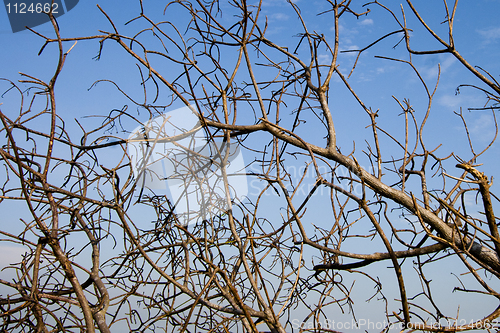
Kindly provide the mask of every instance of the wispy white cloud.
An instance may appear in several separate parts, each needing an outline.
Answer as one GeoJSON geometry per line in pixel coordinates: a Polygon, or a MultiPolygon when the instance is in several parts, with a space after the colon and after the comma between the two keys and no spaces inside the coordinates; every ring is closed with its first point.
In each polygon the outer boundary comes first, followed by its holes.
{"type": "Polygon", "coordinates": [[[271,19],[282,21],[288,20],[289,18],[289,16],[283,13],[275,13],[269,16],[270,20],[271,19]]]}
{"type": "MultiPolygon", "coordinates": [[[[340,45],[340,49],[343,51],[355,50],[359,50],[361,48],[357,45],[353,44],[344,43],[340,45]]],[[[358,52],[343,52],[342,55],[344,58],[345,56],[352,57],[356,57],[358,54],[358,52]]]]}
{"type": "Polygon", "coordinates": [[[500,39],[500,27],[493,27],[493,28],[478,30],[475,31],[485,39],[485,43],[490,43],[494,42],[498,39],[500,39]]]}
{"type": "MultiPolygon", "coordinates": [[[[445,55],[447,56],[442,56],[439,60],[440,70],[440,74],[442,75],[446,73],[453,65],[456,61],[457,61],[455,57],[451,55],[445,55]]],[[[439,68],[437,64],[433,64],[432,66],[426,67],[420,69],[420,72],[426,80],[435,80],[437,77],[439,70],[439,68]]]]}
{"type": "MultiPolygon", "coordinates": [[[[345,26],[340,23],[338,24],[339,32],[340,33],[344,33],[346,30],[345,26]]],[[[330,28],[330,31],[334,31],[335,30],[335,26],[333,24],[330,28]]]]}
{"type": "Polygon", "coordinates": [[[371,19],[365,19],[360,22],[358,23],[361,25],[373,25],[374,23],[375,22],[371,19]]]}
{"type": "MultiPolygon", "coordinates": [[[[438,105],[446,109],[458,112],[462,106],[463,110],[463,115],[466,122],[468,130],[474,143],[480,143],[482,144],[487,143],[492,140],[495,134],[495,125],[493,115],[487,111],[478,111],[472,112],[466,111],[468,107],[475,106],[480,106],[484,104],[484,97],[480,94],[472,92],[454,95],[449,94],[441,96],[437,100],[438,105]]],[[[456,127],[457,130],[462,131],[464,130],[463,124],[460,121],[460,125],[456,127]]]]}
{"type": "MultiPolygon", "coordinates": [[[[263,0],[262,5],[263,7],[278,6],[289,6],[289,4],[287,0],[263,0]]],[[[292,3],[297,3],[301,0],[291,0],[292,3]]]]}
{"type": "Polygon", "coordinates": [[[437,99],[437,103],[442,106],[452,111],[459,111],[460,107],[466,108],[474,106],[482,106],[485,100],[483,95],[475,93],[474,91],[468,90],[470,91],[465,91],[458,94],[446,94],[441,96],[437,99]]]}
{"type": "Polygon", "coordinates": [[[458,111],[457,109],[463,104],[463,97],[462,99],[460,95],[443,95],[437,100],[439,104],[448,108],[458,111]]]}
{"type": "MultiPolygon", "coordinates": [[[[282,34],[288,28],[285,22],[291,19],[289,15],[282,12],[281,13],[281,9],[275,8],[268,8],[264,13],[269,24],[266,34],[267,36],[274,35],[282,34]]],[[[273,0],[269,1],[265,1],[264,4],[269,7],[278,7],[282,8],[286,2],[279,0],[273,0]]]]}
{"type": "Polygon", "coordinates": [[[481,142],[487,142],[492,140],[495,134],[495,129],[494,120],[492,114],[488,112],[489,113],[482,113],[478,118],[474,119],[470,125],[469,129],[472,136],[481,142]]]}
{"type": "Polygon", "coordinates": [[[331,62],[331,58],[329,54],[321,54],[323,55],[318,55],[318,63],[322,65],[329,65],[331,62]]]}
{"type": "Polygon", "coordinates": [[[441,67],[441,72],[443,73],[445,72],[457,61],[455,57],[450,55],[440,63],[441,67]]]}

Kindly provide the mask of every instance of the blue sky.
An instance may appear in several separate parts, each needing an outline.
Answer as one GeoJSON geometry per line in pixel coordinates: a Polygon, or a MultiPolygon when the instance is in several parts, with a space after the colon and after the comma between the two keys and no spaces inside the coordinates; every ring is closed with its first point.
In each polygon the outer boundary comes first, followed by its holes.
{"type": "MultiPolygon", "coordinates": [[[[129,57],[110,43],[106,44],[102,58],[98,62],[92,59],[98,52],[98,42],[78,42],[68,57],[61,81],[67,78],[61,85],[71,82],[71,105],[66,106],[65,98],[59,98],[60,107],[65,108],[76,116],[96,107],[104,109],[115,108],[118,104],[94,91],[86,91],[96,79],[113,79],[134,89],[136,81],[127,79],[131,75],[138,76],[129,57]]],[[[364,53],[360,58],[350,82],[367,105],[388,115],[387,119],[392,123],[397,107],[390,97],[395,91],[402,99],[406,93],[418,89],[415,77],[411,76],[408,66],[374,58],[374,54],[397,58],[405,53],[402,45],[394,50],[390,49],[399,39],[395,35],[364,53]]],[[[494,14],[500,6],[499,1],[478,1],[472,5],[466,2],[459,4],[455,28],[455,41],[458,49],[469,62],[495,72],[499,70],[496,51],[500,41],[500,29],[494,14]]],[[[1,56],[3,77],[15,80],[20,78],[18,72],[24,72],[47,80],[53,72],[55,47],[48,47],[40,57],[36,55],[43,43],[42,39],[27,31],[11,33],[5,10],[0,12],[0,36],[3,45],[8,46],[1,56]]],[[[454,90],[459,83],[477,83],[476,79],[464,71],[460,64],[448,54],[422,57],[414,57],[414,61],[431,87],[437,74],[437,63],[441,64],[441,83],[435,100],[436,116],[443,113],[458,127],[460,121],[447,116],[451,111],[469,107],[481,105],[484,101],[481,95],[465,89],[457,97],[454,90]]],[[[369,6],[375,13],[367,17],[349,18],[340,25],[341,49],[345,50],[363,47],[372,42],[374,36],[379,36],[397,28],[389,16],[375,6],[369,6]]],[[[110,26],[97,8],[94,1],[81,1],[73,10],[58,19],[62,36],[84,36],[98,33],[98,29],[109,30],[110,26]]],[[[285,38],[292,44],[297,41],[289,27],[297,22],[284,1],[266,1],[262,13],[268,16],[270,27],[267,35],[270,40],[274,37],[285,38]]],[[[125,22],[137,14],[139,7],[136,2],[103,1],[98,4],[114,19],[121,32],[136,31],[138,25],[122,26],[125,22]]],[[[309,19],[310,29],[333,36],[331,17],[327,14],[317,17],[312,14],[326,6],[322,1],[310,6],[303,1],[299,1],[304,16],[309,19]]],[[[487,115],[474,113],[471,117],[474,124],[472,132],[481,140],[492,130],[485,123],[487,115]]],[[[430,49],[437,46],[425,31],[416,29],[412,41],[414,49],[430,49]]],[[[434,23],[442,18],[442,12],[435,10],[426,10],[421,6],[423,16],[443,33],[444,28],[434,23]]],[[[340,67],[346,74],[353,63],[356,53],[343,53],[340,58],[340,67]]],[[[151,10],[147,3],[146,12],[161,18],[162,7],[158,6],[151,10]]],[[[37,27],[37,31],[51,35],[51,28],[49,23],[37,27]]],[[[407,11],[409,25],[416,28],[414,17],[407,11]]],[[[429,120],[429,132],[434,132],[433,122],[429,120]]],[[[329,61],[326,51],[319,60],[329,61]]],[[[415,104],[419,101],[414,99],[410,101],[415,104]]]]}
{"type": "MultiPolygon", "coordinates": [[[[124,90],[139,98],[141,94],[138,72],[131,58],[111,42],[106,43],[101,60],[94,60],[99,48],[98,41],[79,41],[70,52],[57,86],[56,96],[60,115],[64,115],[68,125],[78,131],[71,119],[76,118],[89,124],[94,120],[83,117],[97,114],[106,115],[111,109],[119,109],[129,102],[109,84],[102,83],[88,90],[97,79],[116,80],[124,90]]],[[[481,107],[485,102],[484,94],[465,87],[457,96],[456,89],[459,84],[474,84],[484,87],[474,76],[467,72],[459,62],[448,54],[427,56],[413,56],[413,61],[432,90],[436,81],[438,64],[441,64],[441,79],[430,116],[424,131],[428,148],[443,144],[439,151],[442,157],[456,151],[469,159],[462,122],[453,113],[462,107],[476,150],[481,150],[494,135],[491,112],[466,110],[470,107],[481,107]]],[[[362,54],[349,82],[367,106],[380,111],[379,124],[385,128],[390,128],[397,138],[404,139],[404,119],[392,95],[401,100],[408,97],[418,117],[424,117],[426,104],[425,93],[408,65],[374,58],[375,55],[407,59],[403,44],[391,49],[400,39],[394,35],[362,54]]],[[[500,24],[498,17],[500,1],[496,0],[460,1],[454,30],[456,48],[470,63],[488,70],[497,80],[500,69],[498,58],[500,47],[500,24]]],[[[20,71],[48,81],[56,68],[55,45],[50,45],[40,56],[36,56],[44,41],[29,31],[11,33],[6,12],[2,9],[0,13],[0,40],[3,50],[0,55],[0,76],[14,81],[21,79],[20,71]]],[[[58,19],[62,37],[84,36],[98,34],[98,29],[110,31],[111,27],[96,5],[100,4],[123,34],[132,34],[141,27],[141,23],[124,26],[125,22],[136,16],[140,9],[137,1],[106,1],[82,0],[73,10],[58,19]]],[[[336,79],[332,82],[330,101],[334,114],[338,143],[344,153],[350,151],[355,140],[359,152],[365,147],[363,138],[371,138],[367,118],[342,86],[340,80],[336,79]]],[[[362,48],[381,36],[398,28],[388,13],[372,5],[373,14],[357,18],[351,17],[342,22],[340,28],[341,50],[349,50],[362,48]]],[[[297,41],[296,33],[300,32],[295,15],[284,0],[264,1],[262,14],[267,15],[269,22],[268,39],[278,39],[282,44],[295,45],[297,41]]],[[[301,9],[310,30],[325,34],[329,43],[334,39],[331,15],[314,16],[317,12],[327,9],[327,2],[299,0],[295,2],[301,9]]],[[[435,1],[432,6],[414,1],[421,14],[441,36],[446,37],[446,26],[437,24],[445,19],[441,1],[435,1]]],[[[426,50],[440,47],[427,32],[420,28],[407,6],[405,7],[409,27],[413,28],[412,45],[415,50],[426,50]]],[[[480,169],[489,176],[500,177],[498,167],[499,147],[496,143],[479,161],[485,165],[480,169]]],[[[342,53],[339,58],[340,70],[348,74],[356,57],[356,53],[342,53]]],[[[156,20],[162,19],[163,5],[151,4],[145,1],[146,12],[156,20]]],[[[2,112],[9,113],[9,108],[14,108],[18,100],[7,95],[0,99],[2,112]]],[[[53,35],[49,23],[34,28],[42,34],[53,35]]],[[[383,151],[389,156],[394,144],[382,137],[383,151]]],[[[328,53],[320,51],[319,60],[327,63],[330,59],[328,53]]],[[[312,140],[320,140],[316,133],[307,132],[302,135],[312,140]]],[[[174,17],[167,11],[167,19],[182,22],[186,17],[174,17]]],[[[169,65],[159,63],[160,69],[169,76],[169,65]]],[[[393,10],[401,17],[396,1],[390,1],[393,10]]],[[[129,133],[115,133],[120,137],[127,138],[129,133]]],[[[450,174],[461,174],[458,170],[451,168],[450,174]]],[[[73,43],[67,43],[64,48],[69,49],[73,43]]],[[[223,15],[223,21],[232,19],[223,15]]],[[[2,90],[9,85],[0,84],[2,90]]],[[[438,282],[440,278],[436,273],[435,278],[438,282]]],[[[441,282],[445,286],[447,277],[441,282]]],[[[13,254],[15,249],[8,248],[13,254]]]]}

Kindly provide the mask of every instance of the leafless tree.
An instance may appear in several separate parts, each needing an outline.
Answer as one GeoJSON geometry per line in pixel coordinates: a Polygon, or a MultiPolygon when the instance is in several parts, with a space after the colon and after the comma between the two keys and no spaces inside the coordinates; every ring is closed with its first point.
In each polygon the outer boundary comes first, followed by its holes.
{"type": "MultiPolygon", "coordinates": [[[[492,193],[492,175],[481,173],[481,163],[497,136],[481,152],[475,149],[462,111],[455,113],[462,121],[471,149],[443,155],[435,138],[427,139],[423,128],[432,113],[439,73],[431,84],[423,78],[414,62],[415,55],[450,54],[475,76],[478,84],[466,86],[484,92],[487,100],[481,112],[490,112],[496,125],[500,86],[491,73],[466,61],[455,47],[453,30],[458,0],[450,7],[445,0],[433,10],[443,10],[447,32],[446,37],[436,32],[409,0],[401,8],[375,1],[363,6],[347,0],[326,0],[327,10],[316,13],[331,18],[333,28],[329,37],[308,28],[308,20],[297,4],[289,1],[285,10],[296,18],[296,45],[285,45],[267,31],[273,27],[263,13],[263,1],[198,1],[171,1],[165,8],[164,21],[155,22],[147,12],[147,4],[140,1],[140,14],[127,25],[142,27],[135,35],[125,36],[104,9],[99,8],[109,21],[109,31],[86,37],[62,36],[52,16],[55,38],[38,33],[45,48],[58,47],[59,60],[53,77],[47,82],[25,73],[19,84],[8,80],[4,97],[21,100],[18,110],[2,105],[2,182],[0,203],[12,211],[3,222],[1,243],[21,245],[26,251],[21,261],[4,268],[13,278],[1,281],[1,331],[73,332],[78,331],[280,332],[301,331],[330,332],[343,329],[326,325],[346,313],[358,324],[364,314],[356,313],[356,279],[373,285],[373,294],[363,296],[384,307],[381,331],[397,326],[409,331],[453,331],[495,328],[494,322],[500,315],[500,307],[482,310],[482,317],[464,325],[455,311],[461,304],[443,305],[428,274],[437,267],[455,275],[453,283],[465,302],[476,293],[498,304],[498,279],[500,275],[500,238],[494,209],[500,199],[492,193]],[[107,43],[115,43],[136,62],[143,88],[141,101],[119,83],[106,80],[125,96],[132,107],[95,112],[102,122],[77,123],[82,135],[68,129],[68,119],[56,108],[56,82],[75,43],[93,43],[100,42],[98,58],[106,52],[107,43]],[[408,99],[393,98],[401,116],[388,126],[379,126],[377,117],[383,117],[365,103],[350,82],[366,52],[388,41],[394,42],[405,57],[379,56],[379,61],[411,69],[424,93],[417,96],[426,101],[424,109],[415,110],[408,99]],[[177,140],[162,129],[170,120],[162,116],[167,110],[181,107],[197,116],[196,130],[204,135],[204,155],[195,146],[174,144],[175,149],[183,148],[191,158],[181,159],[178,154],[155,157],[173,163],[169,176],[184,184],[209,185],[197,214],[187,218],[175,209],[180,203],[146,183],[152,176],[163,182],[162,175],[151,171],[152,148],[177,140]],[[396,30],[385,32],[361,50],[341,50],[341,21],[376,14],[393,20],[396,30]],[[236,147],[244,157],[245,167],[241,172],[259,191],[236,199],[228,169],[236,147]],[[443,47],[429,50],[414,50],[411,40],[413,28],[406,24],[410,15],[443,47]],[[370,134],[344,133],[356,145],[341,147],[337,122],[342,112],[352,114],[353,121],[366,127],[370,134]],[[351,110],[337,110],[335,106],[340,98],[356,99],[357,106],[351,110]],[[338,64],[343,51],[358,56],[351,68],[338,64]],[[218,193],[205,177],[216,173],[218,193]],[[23,232],[11,233],[10,224],[23,225],[23,232]],[[393,285],[378,276],[392,276],[393,285]],[[327,53],[328,62],[319,56],[327,53]]],[[[192,128],[178,128],[177,139],[190,137],[192,128]]]]}

